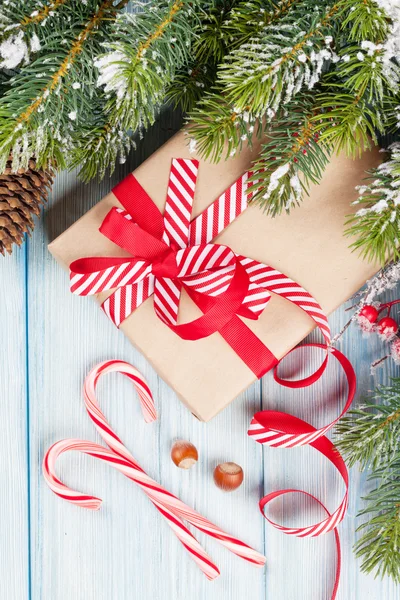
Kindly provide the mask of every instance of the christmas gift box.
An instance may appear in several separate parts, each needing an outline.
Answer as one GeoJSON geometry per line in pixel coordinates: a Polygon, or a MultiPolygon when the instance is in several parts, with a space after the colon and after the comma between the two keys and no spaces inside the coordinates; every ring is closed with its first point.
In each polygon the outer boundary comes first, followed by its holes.
{"type": "Polygon", "coordinates": [[[190,153],[184,130],[177,134],[80,219],[49,245],[50,252],[66,268],[71,267],[71,290],[82,295],[94,294],[106,314],[146,357],[161,377],[167,382],[196,417],[207,422],[260,376],[273,367],[318,324],[328,341],[328,328],[324,315],[332,312],[362,286],[378,270],[378,265],[366,262],[349,249],[350,239],[342,236],[345,217],[356,209],[351,203],[358,197],[355,187],[365,176],[365,172],[380,163],[378,150],[366,152],[355,161],[342,155],[333,157],[320,184],[314,186],[300,207],[274,218],[268,216],[256,205],[247,206],[248,171],[259,150],[257,143],[229,160],[213,164],[190,153]]]}

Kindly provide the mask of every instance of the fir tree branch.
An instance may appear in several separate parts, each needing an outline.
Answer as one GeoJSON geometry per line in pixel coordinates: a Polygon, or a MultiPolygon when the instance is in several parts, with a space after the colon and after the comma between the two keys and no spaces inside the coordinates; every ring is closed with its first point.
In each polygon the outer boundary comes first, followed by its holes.
{"type": "Polygon", "coordinates": [[[400,79],[400,69],[393,61],[384,61],[384,50],[382,45],[376,45],[372,42],[367,41],[358,46],[353,46],[342,51],[334,72],[327,76],[325,86],[326,91],[317,98],[320,107],[319,116],[314,118],[321,130],[321,138],[332,144],[338,152],[345,150],[348,154],[353,156],[359,154],[371,145],[371,139],[376,145],[378,132],[383,133],[387,123],[388,105],[391,101],[394,105],[400,79]],[[331,122],[333,126],[327,127],[327,121],[331,122]]]}
{"type": "Polygon", "coordinates": [[[201,9],[200,21],[197,25],[194,32],[194,41],[192,49],[192,59],[177,72],[166,92],[166,100],[181,108],[183,112],[190,112],[201,98],[206,90],[210,90],[215,81],[218,64],[229,50],[232,44],[233,36],[226,33],[224,28],[226,23],[230,21],[235,6],[241,3],[236,0],[215,0],[211,2],[202,4],[201,9]]]}
{"type": "Polygon", "coordinates": [[[219,76],[227,102],[233,105],[235,112],[241,112],[250,106],[253,113],[260,117],[270,108],[276,112],[281,104],[289,101],[305,84],[311,89],[321,74],[324,62],[334,56],[330,49],[331,37],[327,37],[331,30],[330,22],[338,12],[338,6],[335,5],[323,15],[314,13],[299,19],[295,11],[280,19],[279,24],[266,27],[248,43],[243,45],[229,56],[229,60],[222,64],[219,76]]]}
{"type": "Polygon", "coordinates": [[[235,5],[241,4],[236,0],[214,0],[214,2],[206,3],[202,7],[203,13],[196,29],[196,36],[193,45],[193,52],[197,62],[205,64],[211,61],[216,65],[223,59],[230,45],[231,41],[224,31],[225,24],[232,16],[235,5]]]}
{"type": "Polygon", "coordinates": [[[36,25],[42,22],[50,16],[56,10],[70,0],[52,0],[49,4],[45,5],[38,10],[35,10],[29,14],[26,14],[20,21],[20,27],[23,29],[30,25],[36,25]]]}
{"type": "Polygon", "coordinates": [[[318,182],[332,148],[347,147],[349,151],[369,143],[377,131],[397,124],[399,69],[391,59],[399,44],[395,41],[400,19],[387,0],[273,0],[166,0],[133,4],[140,12],[113,20],[127,0],[111,0],[104,18],[87,33],[87,26],[101,8],[101,0],[27,0],[23,3],[12,0],[0,9],[0,66],[6,69],[0,85],[0,163],[12,152],[16,169],[33,153],[40,161],[80,167],[85,180],[118,160],[124,161],[132,143],[132,135],[152,125],[165,98],[188,109],[201,100],[193,112],[192,133],[202,154],[216,160],[233,154],[269,129],[276,140],[263,142],[261,159],[255,165],[255,173],[265,189],[253,191],[253,198],[273,214],[297,204],[311,182],[318,182]],[[292,101],[302,107],[317,84],[324,91],[313,104],[315,115],[304,112],[301,116],[292,101]]]}
{"type": "Polygon", "coordinates": [[[311,95],[300,95],[299,101],[293,101],[285,107],[284,114],[280,113],[272,123],[269,133],[271,137],[269,141],[263,144],[259,158],[252,167],[253,175],[250,179],[255,184],[247,189],[252,196],[252,201],[259,203],[271,217],[280,214],[284,209],[287,213],[292,208],[300,203],[303,192],[308,193],[310,183],[318,183],[329,160],[332,149],[320,139],[320,135],[313,120],[315,109],[311,95]]]}
{"type": "Polygon", "coordinates": [[[99,85],[103,85],[106,93],[110,99],[108,105],[109,122],[111,126],[119,125],[120,128],[135,130],[143,125],[147,126],[152,123],[162,102],[166,86],[173,78],[178,67],[188,61],[192,38],[193,13],[192,4],[187,0],[176,0],[172,3],[166,3],[155,10],[151,8],[138,15],[123,15],[114,29],[115,36],[120,39],[108,46],[111,52],[99,57],[96,64],[100,72],[99,85]],[[138,39],[137,43],[132,44],[132,39],[138,39]],[[163,15],[160,19],[158,15],[160,11],[163,15]]]}
{"type": "Polygon", "coordinates": [[[175,16],[184,6],[184,2],[181,0],[175,0],[170,9],[168,13],[160,24],[156,28],[154,32],[143,42],[140,43],[137,52],[136,56],[136,60],[139,61],[144,55],[146,51],[158,38],[162,36],[167,28],[172,22],[174,20],[175,16]]]}
{"type": "Polygon", "coordinates": [[[388,19],[384,10],[379,6],[375,0],[342,0],[340,3],[340,14],[343,18],[342,28],[345,29],[349,28],[349,35],[348,39],[351,41],[361,42],[367,40],[377,43],[382,42],[386,37],[388,33],[388,19]]]}
{"type": "Polygon", "coordinates": [[[255,126],[260,136],[264,130],[262,124],[250,112],[244,112],[240,114],[233,112],[231,106],[225,102],[225,98],[214,93],[206,96],[192,112],[190,123],[190,135],[196,143],[196,148],[201,155],[214,162],[218,162],[224,154],[228,157],[240,152],[245,142],[251,145],[255,126]]]}
{"type": "Polygon", "coordinates": [[[16,3],[11,0],[0,9],[0,56],[4,59],[0,64],[0,69],[14,69],[21,65],[29,64],[32,55],[37,54],[48,39],[48,35],[53,33],[52,29],[56,29],[65,12],[67,7],[71,10],[70,0],[51,0],[48,4],[42,3],[38,4],[36,0],[28,0],[16,3]],[[48,23],[52,26],[49,31],[48,23]]]}
{"type": "Polygon", "coordinates": [[[193,110],[196,104],[200,102],[206,90],[210,90],[215,81],[216,73],[216,63],[211,59],[208,61],[193,61],[179,70],[171,82],[166,91],[165,101],[171,104],[176,108],[180,108],[183,113],[188,113],[193,110]]]}
{"type": "Polygon", "coordinates": [[[348,156],[361,155],[364,150],[371,147],[371,141],[377,145],[377,130],[382,132],[383,128],[379,112],[363,99],[350,93],[342,92],[343,88],[340,84],[330,84],[331,93],[320,94],[319,99],[320,114],[316,118],[316,128],[321,132],[321,139],[331,144],[337,152],[345,151],[348,156]],[[334,98],[331,92],[335,92],[334,98]]]}
{"type": "Polygon", "coordinates": [[[396,583],[400,583],[400,560],[399,549],[400,523],[400,460],[399,455],[400,415],[400,378],[393,378],[390,386],[378,387],[373,397],[377,403],[368,401],[365,406],[351,412],[337,423],[336,432],[339,436],[336,445],[351,466],[359,462],[362,469],[373,468],[368,480],[378,480],[377,487],[364,498],[366,505],[359,515],[365,521],[356,529],[361,534],[354,547],[357,558],[362,558],[361,570],[366,573],[374,572],[376,577],[390,576],[396,583]]]}
{"type": "Polygon", "coordinates": [[[277,157],[275,140],[264,144],[260,161],[254,165],[254,181],[262,181],[253,194],[253,200],[258,202],[270,213],[274,215],[299,203],[302,191],[307,191],[310,182],[318,183],[332,151],[346,150],[350,154],[359,153],[372,142],[377,143],[377,131],[382,132],[394,113],[395,94],[398,89],[400,72],[396,63],[391,60],[384,45],[380,43],[388,33],[388,17],[373,0],[340,0],[332,5],[319,5],[316,15],[306,1],[279,4],[288,11],[276,24],[257,29],[248,14],[242,35],[246,35],[246,24],[252,23],[254,34],[249,43],[243,44],[229,54],[219,68],[215,92],[206,94],[191,114],[190,130],[200,154],[215,161],[241,150],[243,144],[251,143],[251,133],[256,122],[259,131],[263,132],[267,123],[272,122],[271,133],[274,137],[275,120],[279,122],[276,132],[279,142],[277,157]],[[314,102],[314,114],[310,116],[305,131],[310,127],[313,131],[310,148],[299,148],[291,140],[292,135],[299,135],[299,141],[303,140],[302,132],[296,129],[292,111],[288,106],[293,100],[301,105],[320,78],[322,83],[322,89],[314,102]],[[349,39],[360,41],[357,45],[349,43],[349,39]],[[367,26],[370,34],[363,39],[367,26]],[[370,14],[377,17],[376,23],[370,14]],[[306,5],[309,9],[305,17],[306,5]]]}
{"type": "Polygon", "coordinates": [[[356,250],[360,251],[361,255],[370,260],[377,260],[384,265],[390,257],[396,259],[400,257],[399,244],[400,212],[400,144],[396,143],[390,147],[390,160],[383,163],[369,174],[371,183],[359,187],[359,198],[355,203],[362,206],[355,214],[350,216],[346,223],[346,234],[351,237],[356,236],[356,240],[352,242],[351,247],[356,250]]]}
{"type": "Polygon", "coordinates": [[[41,55],[27,67],[23,67],[18,74],[11,79],[9,88],[0,100],[0,172],[12,151],[13,157],[13,169],[26,168],[30,157],[35,156],[38,166],[45,166],[50,162],[61,168],[67,165],[73,144],[72,134],[78,115],[78,107],[87,122],[92,124],[102,110],[103,101],[99,92],[91,84],[93,78],[92,55],[100,50],[100,44],[117,13],[112,0],[107,0],[99,4],[97,0],[88,0],[87,4],[79,6],[67,3],[59,7],[60,12],[40,24],[41,33],[52,50],[51,54],[41,55]]]}
{"type": "Polygon", "coordinates": [[[229,47],[231,51],[246,43],[252,38],[256,36],[267,26],[277,22],[285,15],[301,0],[286,0],[265,2],[265,0],[254,0],[250,1],[242,1],[233,7],[228,19],[223,23],[222,28],[223,32],[230,40],[229,47]]]}
{"type": "Polygon", "coordinates": [[[379,478],[379,486],[365,498],[366,506],[358,516],[368,516],[368,521],[361,524],[357,530],[361,535],[354,548],[357,558],[362,558],[361,570],[366,573],[374,573],[376,577],[382,578],[389,575],[395,583],[400,584],[400,561],[399,550],[400,528],[400,462],[398,458],[389,465],[374,472],[370,479],[379,478]]]}
{"type": "Polygon", "coordinates": [[[341,419],[336,427],[336,433],[339,437],[335,444],[351,467],[360,462],[360,468],[364,470],[370,467],[375,471],[393,461],[399,453],[400,423],[400,378],[393,378],[390,386],[381,386],[377,388],[372,398],[361,408],[350,411],[345,417],[341,419]]]}
{"type": "Polygon", "coordinates": [[[84,45],[87,39],[96,32],[102,20],[111,18],[115,13],[110,13],[110,9],[114,10],[113,0],[104,0],[96,12],[87,23],[82,31],[78,35],[58,69],[52,76],[50,80],[41,93],[17,119],[16,123],[17,127],[21,124],[28,121],[38,110],[42,104],[57,88],[78,56],[83,50],[84,45]]]}
{"type": "MultiPolygon", "coordinates": [[[[329,21],[337,11],[336,4],[329,12],[322,1],[317,9],[306,0],[291,2],[283,2],[273,6],[276,10],[267,11],[267,24],[245,44],[228,54],[219,68],[217,84],[214,92],[206,94],[190,115],[191,134],[204,155],[218,162],[223,155],[230,156],[234,139],[239,139],[244,142],[243,115],[252,114],[252,118],[248,122],[251,128],[255,119],[271,121],[276,112],[300,92],[302,88],[312,89],[319,79],[326,61],[336,55],[330,46],[333,38],[327,35],[329,21]],[[241,135],[233,136],[233,124],[237,123],[241,135]],[[229,149],[224,152],[225,145],[229,149]]],[[[243,19],[247,24],[252,23],[251,19],[243,19]]],[[[248,141],[253,136],[247,135],[248,141]]]]}
{"type": "Polygon", "coordinates": [[[104,90],[107,100],[104,113],[92,129],[86,129],[83,137],[76,145],[71,164],[81,166],[80,174],[86,181],[98,170],[100,177],[104,175],[107,166],[112,165],[118,155],[122,163],[130,146],[129,139],[131,132],[141,131],[153,124],[164,99],[167,87],[174,78],[178,68],[188,62],[194,34],[193,30],[197,20],[197,13],[194,9],[195,4],[189,0],[177,0],[171,2],[143,5],[139,14],[122,14],[111,32],[114,41],[106,45],[108,52],[102,54],[96,59],[95,64],[99,71],[97,86],[104,90]]]}
{"type": "Polygon", "coordinates": [[[117,161],[121,164],[125,163],[127,157],[131,149],[136,149],[136,144],[133,139],[132,133],[121,130],[111,129],[107,122],[99,120],[99,124],[86,127],[80,132],[79,139],[71,154],[69,167],[79,169],[79,175],[82,180],[86,182],[92,179],[97,175],[101,178],[103,178],[108,168],[110,168],[110,175],[114,171],[114,166],[117,161]]]}

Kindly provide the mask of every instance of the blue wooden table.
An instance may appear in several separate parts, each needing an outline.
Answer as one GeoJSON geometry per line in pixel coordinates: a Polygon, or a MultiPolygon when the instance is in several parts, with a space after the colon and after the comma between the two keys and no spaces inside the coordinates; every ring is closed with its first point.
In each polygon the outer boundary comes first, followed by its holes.
{"type": "MultiPolygon", "coordinates": [[[[313,449],[279,450],[263,448],[247,437],[246,430],[252,415],[262,408],[275,408],[292,413],[320,427],[340,412],[336,397],[345,398],[345,384],[333,363],[320,383],[301,391],[278,388],[269,374],[249,389],[209,424],[200,423],[181,405],[174,394],[91,301],[70,295],[66,275],[47,252],[47,243],[75,221],[129,171],[135,167],[179,127],[179,117],[165,113],[129,160],[110,180],[82,185],[74,173],[58,175],[48,208],[33,235],[21,250],[0,261],[2,296],[0,305],[1,341],[0,377],[2,394],[0,406],[1,431],[0,444],[0,598],[14,600],[329,600],[334,578],[335,555],[333,534],[307,541],[283,535],[267,524],[258,511],[258,500],[267,491],[297,486],[313,493],[334,510],[344,493],[334,468],[313,449]],[[82,491],[98,495],[105,501],[100,512],[89,512],[55,498],[45,484],[40,470],[44,452],[54,441],[70,436],[101,442],[84,409],[81,390],[84,376],[97,361],[116,357],[132,362],[149,380],[159,412],[159,420],[151,425],[144,424],[132,385],[117,374],[105,377],[99,385],[100,402],[112,425],[148,473],[217,524],[267,554],[267,567],[262,570],[252,567],[202,535],[197,536],[220,568],[222,576],[211,584],[197,568],[148,499],[133,483],[98,461],[73,453],[59,460],[60,479],[82,491]],[[221,461],[234,461],[244,466],[245,482],[236,493],[224,494],[212,484],[212,469],[221,461]],[[170,460],[170,447],[175,438],[189,439],[199,448],[200,461],[189,473],[177,469],[170,460]]],[[[343,551],[343,567],[338,600],[400,600],[400,590],[389,579],[382,582],[361,574],[352,552],[358,510],[362,507],[361,495],[367,491],[366,475],[354,469],[351,474],[351,495],[348,515],[340,527],[343,551]]],[[[355,366],[359,380],[357,401],[378,382],[387,380],[396,370],[390,361],[372,378],[369,364],[384,352],[377,338],[366,339],[354,328],[349,328],[340,346],[355,366]]],[[[272,507],[272,517],[287,524],[311,524],[323,515],[303,499],[290,498],[272,507]]],[[[334,333],[345,323],[347,317],[342,307],[330,319],[334,333]]],[[[304,356],[310,370],[320,358],[317,354],[304,356]]],[[[301,360],[301,350],[286,366],[287,373],[301,360]]]]}

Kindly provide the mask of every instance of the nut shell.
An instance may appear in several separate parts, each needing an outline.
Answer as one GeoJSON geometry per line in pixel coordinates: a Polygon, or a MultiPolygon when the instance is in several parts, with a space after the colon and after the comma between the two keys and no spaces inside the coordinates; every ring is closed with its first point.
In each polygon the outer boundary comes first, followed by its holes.
{"type": "Polygon", "coordinates": [[[171,451],[171,458],[175,465],[180,468],[184,469],[188,469],[192,467],[198,460],[198,453],[196,447],[191,443],[187,441],[183,440],[177,440],[173,445],[171,451]]]}
{"type": "Polygon", "coordinates": [[[238,488],[242,484],[244,475],[243,470],[238,464],[231,462],[227,462],[218,465],[214,471],[214,481],[217,487],[218,487],[224,491],[232,491],[238,488]]]}

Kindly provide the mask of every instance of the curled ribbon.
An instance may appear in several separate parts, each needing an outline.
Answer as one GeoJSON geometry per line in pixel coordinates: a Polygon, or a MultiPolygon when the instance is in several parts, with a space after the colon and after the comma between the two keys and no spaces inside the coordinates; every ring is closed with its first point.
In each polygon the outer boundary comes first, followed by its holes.
{"type": "Polygon", "coordinates": [[[311,446],[321,453],[335,466],[345,485],[345,494],[338,508],[331,514],[321,501],[311,494],[302,490],[288,489],[272,492],[263,497],[260,501],[260,510],[269,523],[286,534],[301,537],[314,537],[334,531],[337,554],[337,560],[335,580],[331,599],[335,600],[339,584],[341,568],[341,553],[340,540],[337,528],[345,515],[348,503],[349,476],[344,460],[334,445],[325,435],[349,409],[354,397],[356,389],[356,375],[350,362],[340,351],[322,344],[304,344],[302,347],[315,347],[328,351],[320,368],[313,374],[305,379],[292,381],[281,379],[278,375],[277,366],[274,370],[274,378],[280,384],[287,387],[298,388],[310,385],[318,380],[326,370],[329,354],[333,355],[339,362],[345,374],[348,386],[347,400],[341,413],[334,421],[318,430],[303,420],[289,414],[277,411],[262,411],[255,414],[252,420],[247,434],[260,444],[278,448],[292,448],[307,445],[311,446]],[[283,496],[291,493],[299,493],[307,496],[321,506],[327,516],[323,521],[307,527],[293,528],[286,527],[271,520],[264,512],[266,505],[276,498],[283,496]]]}
{"type": "Polygon", "coordinates": [[[145,473],[110,426],[98,404],[96,396],[96,386],[100,375],[111,372],[120,372],[132,380],[139,396],[145,421],[149,423],[156,419],[156,413],[151,392],[144,377],[131,365],[122,361],[110,360],[99,364],[88,375],[84,384],[84,401],[89,416],[101,436],[109,448],[85,440],[71,439],[59,441],[49,448],[43,460],[43,473],[46,481],[52,491],[60,497],[76,505],[93,510],[99,509],[102,502],[99,498],[81,493],[70,488],[60,481],[56,475],[55,464],[59,455],[68,451],[78,451],[104,461],[140,486],[158,510],[166,519],[169,526],[209,580],[215,579],[220,573],[218,568],[182,521],[185,521],[217,541],[235,554],[258,567],[265,565],[265,557],[236,538],[226,533],[168,491],[145,473]]]}

